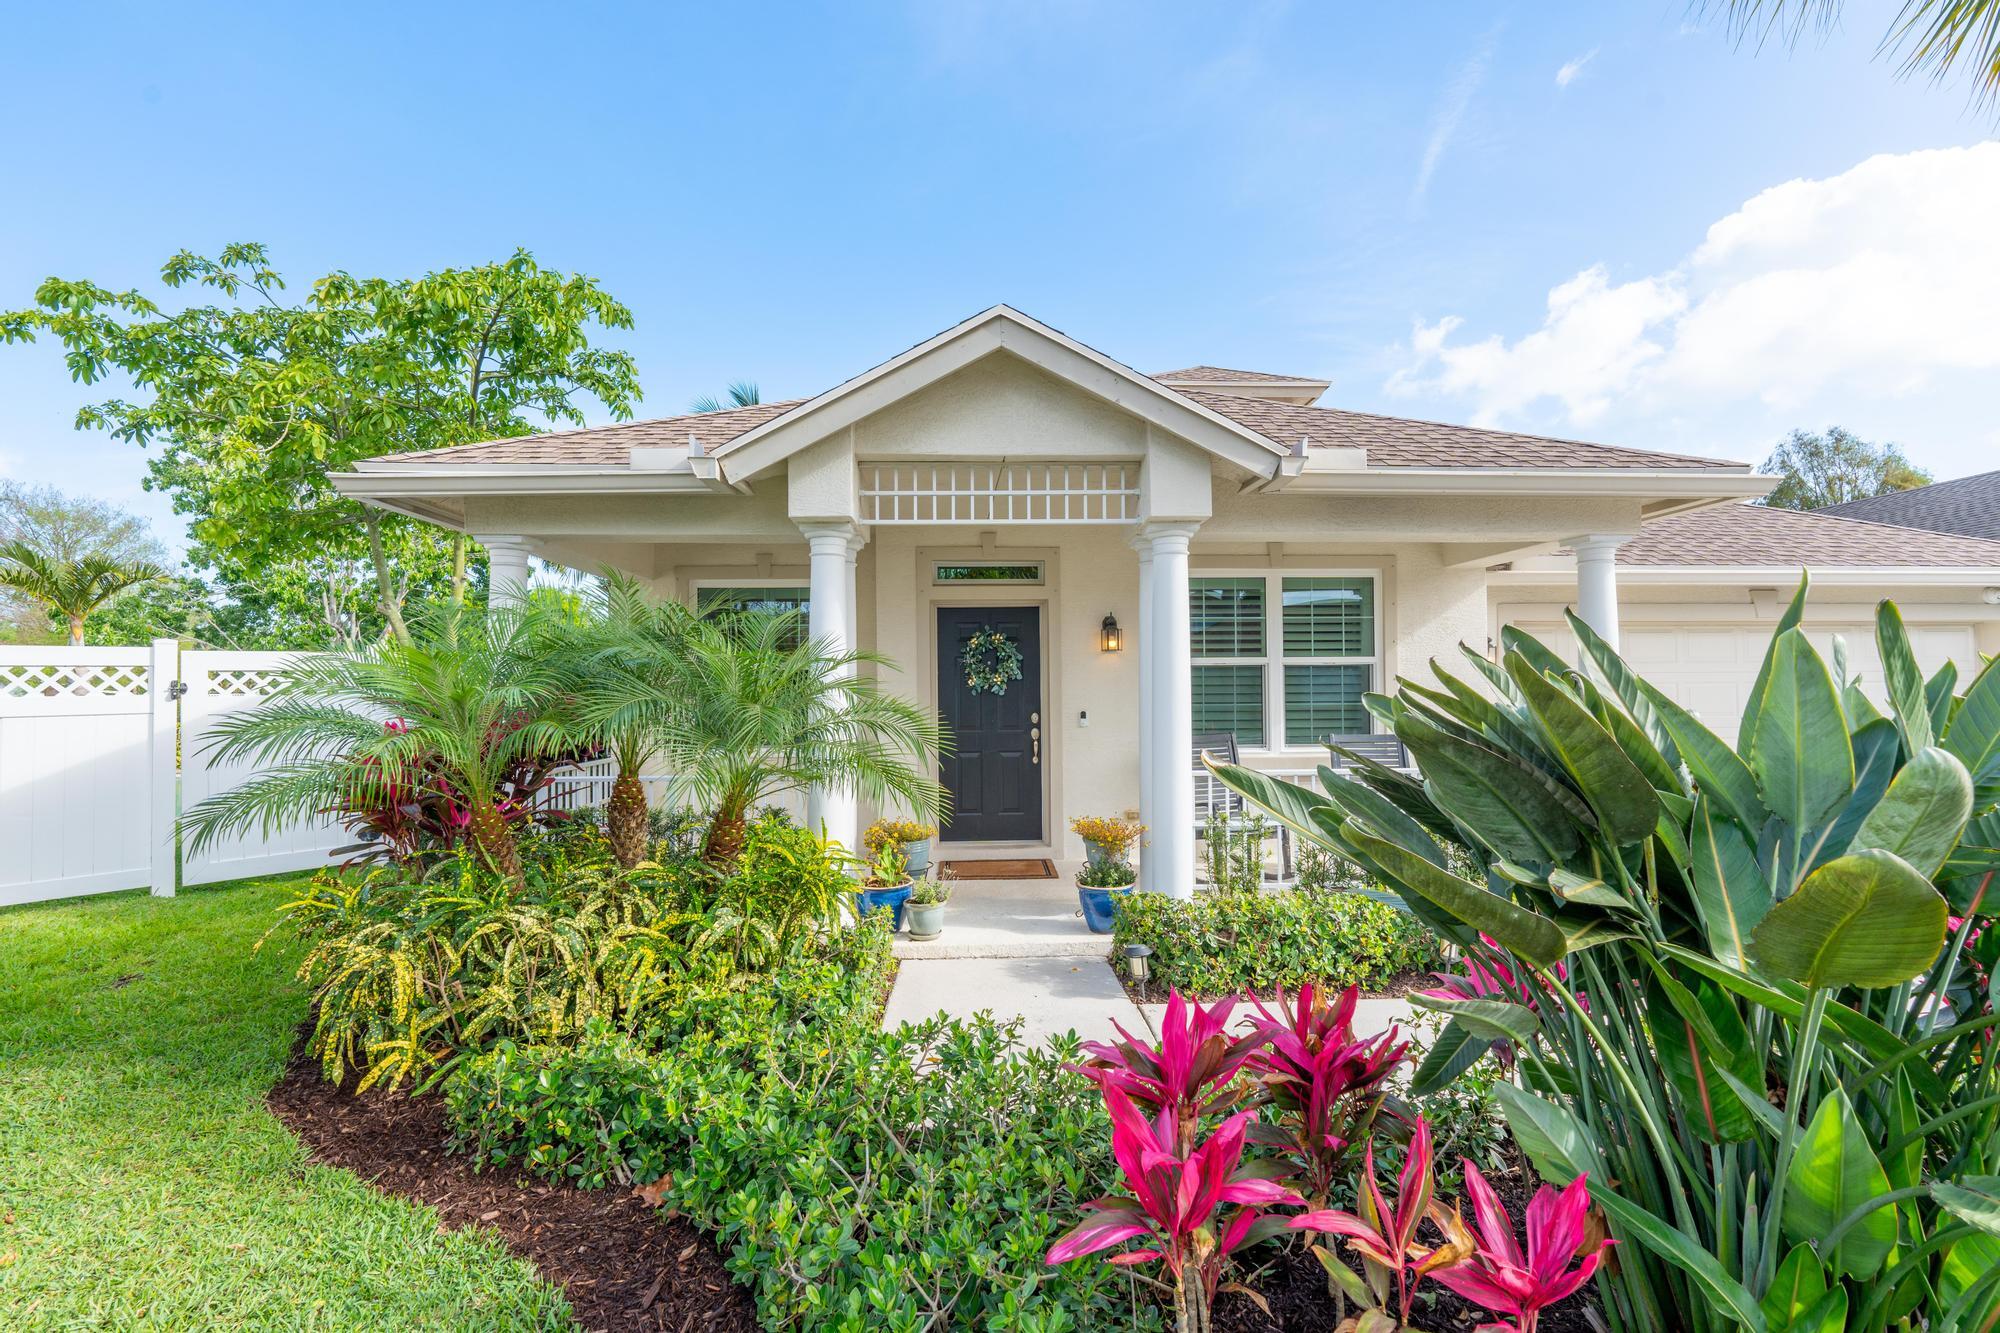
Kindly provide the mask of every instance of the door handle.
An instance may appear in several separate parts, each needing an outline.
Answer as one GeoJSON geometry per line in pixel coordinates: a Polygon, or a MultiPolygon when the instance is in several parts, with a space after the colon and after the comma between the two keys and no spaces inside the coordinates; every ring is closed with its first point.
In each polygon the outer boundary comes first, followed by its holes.
{"type": "Polygon", "coordinates": [[[1031,727],[1030,735],[1031,739],[1031,763],[1039,766],[1040,732],[1040,727],[1031,727]]]}

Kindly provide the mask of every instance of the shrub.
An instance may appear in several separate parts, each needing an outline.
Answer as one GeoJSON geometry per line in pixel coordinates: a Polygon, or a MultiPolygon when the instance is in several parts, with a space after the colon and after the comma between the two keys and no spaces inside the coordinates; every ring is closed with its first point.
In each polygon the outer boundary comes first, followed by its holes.
{"type": "Polygon", "coordinates": [[[663,1012],[661,1025],[637,1036],[597,1031],[575,1046],[499,1047],[462,1067],[448,1085],[448,1104],[460,1141],[488,1162],[517,1160],[535,1172],[588,1184],[659,1181],[659,1199],[715,1233],[735,1274],[753,1289],[765,1326],[863,1330],[955,1326],[1042,1330],[1157,1327],[1155,1311],[1128,1276],[1108,1271],[1044,1272],[1042,1255],[1111,1166],[1108,1122],[1085,1084],[1062,1070],[1075,1049],[1010,1054],[1019,1025],[933,1020],[886,1033],[875,1030],[888,969],[888,935],[880,922],[846,934],[856,951],[844,957],[809,954],[746,986],[663,1012]]]}
{"type": "Polygon", "coordinates": [[[1114,930],[1114,951],[1139,942],[1153,949],[1150,965],[1154,985],[1206,997],[1247,992],[1267,993],[1279,985],[1295,988],[1307,982],[1333,990],[1356,984],[1366,989],[1412,970],[1439,965],[1443,959],[1437,938],[1407,913],[1369,896],[1286,893],[1199,895],[1188,900],[1134,893],[1120,903],[1114,930]]]}

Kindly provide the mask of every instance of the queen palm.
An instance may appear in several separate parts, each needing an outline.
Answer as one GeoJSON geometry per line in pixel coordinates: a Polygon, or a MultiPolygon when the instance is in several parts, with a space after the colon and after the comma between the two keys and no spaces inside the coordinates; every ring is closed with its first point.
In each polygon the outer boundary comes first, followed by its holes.
{"type": "Polygon", "coordinates": [[[558,754],[575,742],[563,715],[570,696],[557,658],[544,650],[549,637],[543,613],[506,608],[480,611],[451,604],[414,619],[409,643],[389,639],[360,654],[301,656],[288,664],[283,684],[257,707],[218,722],[204,747],[218,762],[247,761],[259,776],[197,804],[180,821],[192,852],[230,835],[272,832],[352,803],[378,803],[391,793],[413,791],[446,797],[455,807],[474,854],[494,872],[519,883],[523,871],[510,817],[519,794],[500,790],[521,763],[558,754]]]}
{"type": "Polygon", "coordinates": [[[653,647],[659,679],[672,682],[665,691],[640,673],[611,676],[581,709],[586,726],[644,723],[658,737],[659,753],[693,798],[714,811],[702,854],[711,865],[732,866],[742,848],[748,814],[757,805],[787,792],[817,786],[846,786],[870,801],[897,804],[933,821],[944,812],[945,794],[932,774],[949,741],[934,713],[883,691],[873,678],[846,674],[863,666],[889,663],[876,654],[836,649],[825,642],[801,639],[797,615],[745,614],[687,619],[673,647],[653,647]]]}
{"type": "Polygon", "coordinates": [[[66,623],[70,646],[82,646],[87,617],[120,594],[136,586],[166,578],[166,570],[146,561],[120,561],[105,554],[88,554],[75,559],[55,558],[19,540],[0,545],[0,586],[10,587],[39,604],[66,623]]]}

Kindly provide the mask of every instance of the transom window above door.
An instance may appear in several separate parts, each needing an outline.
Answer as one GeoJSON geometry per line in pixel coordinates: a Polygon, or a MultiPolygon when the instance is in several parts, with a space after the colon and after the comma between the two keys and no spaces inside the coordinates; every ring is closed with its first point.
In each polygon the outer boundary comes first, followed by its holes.
{"type": "Polygon", "coordinates": [[[1194,731],[1230,731],[1241,749],[1302,749],[1322,747],[1329,736],[1369,732],[1372,726],[1361,697],[1375,688],[1381,661],[1375,575],[1272,573],[1190,578],[1190,616],[1194,731]]]}

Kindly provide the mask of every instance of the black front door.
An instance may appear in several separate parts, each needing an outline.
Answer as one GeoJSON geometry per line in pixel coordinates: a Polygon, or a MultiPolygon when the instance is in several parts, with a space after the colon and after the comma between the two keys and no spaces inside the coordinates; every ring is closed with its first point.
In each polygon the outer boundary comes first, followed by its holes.
{"type": "Polygon", "coordinates": [[[1039,608],[1028,607],[950,607],[938,609],[939,706],[955,747],[941,762],[941,781],[951,797],[951,811],[942,837],[955,841],[1039,841],[1044,837],[1042,763],[1043,714],[1039,608]],[[975,633],[988,628],[1004,633],[1019,650],[1021,679],[1009,683],[1001,695],[969,688],[962,659],[966,643],[975,633]]]}

